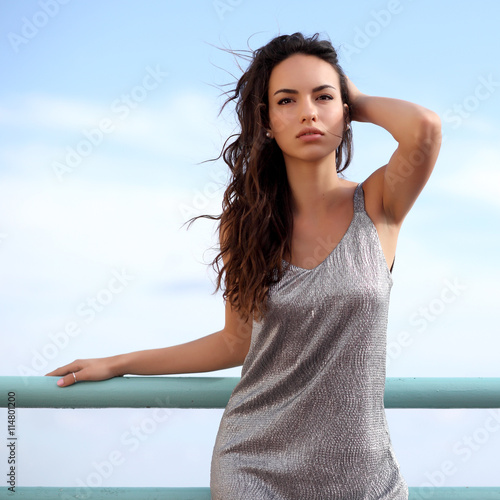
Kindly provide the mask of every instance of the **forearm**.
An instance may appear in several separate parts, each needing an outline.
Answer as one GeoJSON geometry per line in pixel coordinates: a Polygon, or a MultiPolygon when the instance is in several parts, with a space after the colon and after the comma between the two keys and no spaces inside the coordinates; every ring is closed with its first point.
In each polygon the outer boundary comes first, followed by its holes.
{"type": "Polygon", "coordinates": [[[432,172],[441,146],[441,120],[436,113],[422,106],[403,100],[392,98],[371,96],[360,92],[350,79],[346,76],[349,98],[350,121],[369,122],[386,129],[399,144],[387,164],[377,170],[374,175],[379,177],[380,201],[387,221],[395,226],[399,226],[417,198],[432,172]]]}
{"type": "Polygon", "coordinates": [[[206,372],[229,368],[241,365],[243,361],[233,349],[229,349],[227,341],[223,338],[223,332],[218,332],[186,343],[164,348],[138,351],[112,357],[113,369],[116,376],[128,374],[145,375],[157,375],[206,372]]]}
{"type": "Polygon", "coordinates": [[[368,122],[380,126],[388,131],[398,143],[411,142],[417,142],[423,137],[427,136],[430,128],[440,128],[440,121],[438,115],[432,111],[417,104],[402,100],[392,98],[371,96],[366,94],[359,94],[354,100],[351,107],[351,119],[355,121],[368,122]]]}

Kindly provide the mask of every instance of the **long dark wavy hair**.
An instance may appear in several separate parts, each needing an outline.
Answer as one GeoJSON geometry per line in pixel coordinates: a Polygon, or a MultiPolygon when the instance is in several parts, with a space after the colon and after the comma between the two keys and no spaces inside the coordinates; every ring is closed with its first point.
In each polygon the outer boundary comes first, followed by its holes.
{"type": "MultiPolygon", "coordinates": [[[[216,292],[224,286],[223,298],[246,320],[251,316],[260,321],[267,311],[267,298],[270,285],[280,280],[285,270],[284,255],[291,255],[291,241],[293,226],[290,191],[283,154],[275,140],[266,137],[266,131],[269,127],[268,85],[273,68],[291,55],[298,53],[315,56],[331,64],[339,75],[342,102],[350,106],[345,75],[338,62],[337,53],[329,40],[319,40],[319,33],[307,38],[301,32],[290,35],[277,36],[264,46],[254,51],[238,51],[238,56],[250,60],[250,64],[237,83],[234,89],[225,93],[228,97],[220,111],[230,102],[235,102],[235,109],[241,128],[240,134],[231,135],[225,142],[217,160],[222,156],[231,171],[230,180],[223,197],[222,212],[219,216],[202,215],[189,219],[190,224],[200,217],[218,220],[220,251],[211,264],[217,273],[216,292]]],[[[352,128],[346,128],[351,119],[349,110],[345,116],[343,139],[336,151],[336,169],[339,173],[346,169],[350,163],[352,154],[352,128]]]]}

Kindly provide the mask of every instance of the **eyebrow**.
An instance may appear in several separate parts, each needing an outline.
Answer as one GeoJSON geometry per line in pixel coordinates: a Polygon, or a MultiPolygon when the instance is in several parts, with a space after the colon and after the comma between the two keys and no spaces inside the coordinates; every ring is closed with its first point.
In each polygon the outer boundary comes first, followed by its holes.
{"type": "MultiPolygon", "coordinates": [[[[300,93],[297,90],[293,89],[288,89],[284,88],[279,90],[274,93],[275,96],[279,93],[283,93],[296,94],[300,93]]],[[[313,88],[312,91],[314,93],[320,91],[326,88],[332,88],[335,90],[337,89],[331,85],[327,84],[313,88]]]]}

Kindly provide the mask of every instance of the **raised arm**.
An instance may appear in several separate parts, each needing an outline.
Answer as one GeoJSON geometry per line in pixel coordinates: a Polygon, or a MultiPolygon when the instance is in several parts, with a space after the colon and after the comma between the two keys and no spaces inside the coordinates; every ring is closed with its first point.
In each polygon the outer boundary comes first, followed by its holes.
{"type": "Polygon", "coordinates": [[[351,103],[351,117],[352,121],[369,122],[382,127],[390,133],[398,143],[397,148],[387,164],[375,171],[371,180],[379,194],[381,207],[389,223],[399,226],[411,208],[428,180],[436,162],[441,144],[441,120],[436,113],[419,105],[406,101],[392,98],[371,96],[360,92],[349,79],[348,86],[351,103]]]}

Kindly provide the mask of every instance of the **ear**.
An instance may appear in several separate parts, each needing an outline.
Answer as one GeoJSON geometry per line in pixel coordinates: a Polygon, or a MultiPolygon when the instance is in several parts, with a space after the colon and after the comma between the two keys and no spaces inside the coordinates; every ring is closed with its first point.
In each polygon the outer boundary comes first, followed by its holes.
{"type": "Polygon", "coordinates": [[[349,110],[349,106],[345,103],[343,104],[344,112],[344,120],[348,129],[350,126],[349,110]]]}

